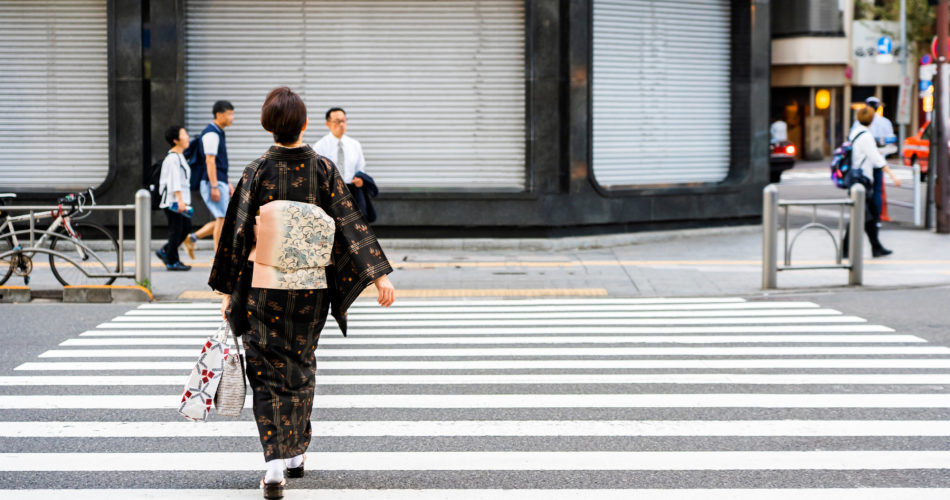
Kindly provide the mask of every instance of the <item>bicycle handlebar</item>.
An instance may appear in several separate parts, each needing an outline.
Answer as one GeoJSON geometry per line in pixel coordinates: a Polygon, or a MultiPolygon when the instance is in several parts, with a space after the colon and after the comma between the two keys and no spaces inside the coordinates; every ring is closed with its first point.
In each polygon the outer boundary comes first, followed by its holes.
{"type": "Polygon", "coordinates": [[[89,187],[84,193],[68,193],[63,197],[58,199],[57,202],[60,206],[64,205],[68,205],[69,207],[68,213],[64,214],[67,216],[77,213],[83,213],[83,209],[86,204],[86,196],[89,197],[90,204],[94,206],[96,203],[93,188],[89,187]]]}

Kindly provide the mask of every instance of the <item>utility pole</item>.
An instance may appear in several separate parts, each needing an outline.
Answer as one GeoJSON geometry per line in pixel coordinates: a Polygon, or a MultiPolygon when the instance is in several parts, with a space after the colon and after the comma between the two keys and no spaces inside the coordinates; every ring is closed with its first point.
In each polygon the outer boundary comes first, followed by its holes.
{"type": "Polygon", "coordinates": [[[950,31],[950,12],[948,12],[948,0],[940,0],[937,6],[936,16],[937,28],[937,64],[939,84],[938,100],[935,104],[936,140],[936,172],[935,186],[936,218],[936,227],[937,233],[946,234],[950,233],[950,181],[950,151],[948,151],[948,140],[950,136],[948,132],[948,120],[950,120],[950,98],[948,98],[948,87],[950,87],[950,66],[948,66],[948,31],[950,31]]]}
{"type": "MultiPolygon", "coordinates": [[[[908,70],[908,55],[909,49],[907,39],[906,0],[900,0],[900,10],[899,15],[901,52],[900,53],[899,62],[901,69],[901,78],[902,84],[905,82],[908,70]]],[[[898,159],[904,159],[904,142],[906,138],[907,125],[898,122],[898,131],[899,135],[898,146],[898,159]]],[[[907,102],[907,106],[914,106],[913,92],[909,89],[904,92],[911,92],[910,98],[907,102]]]]}

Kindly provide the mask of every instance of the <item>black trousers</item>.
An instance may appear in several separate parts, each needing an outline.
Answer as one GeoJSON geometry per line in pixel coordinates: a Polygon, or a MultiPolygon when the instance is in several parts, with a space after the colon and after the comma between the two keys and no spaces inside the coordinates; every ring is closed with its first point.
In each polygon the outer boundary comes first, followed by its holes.
{"type": "MultiPolygon", "coordinates": [[[[864,230],[872,247],[872,251],[878,251],[884,248],[879,239],[879,229],[877,225],[880,220],[881,208],[879,201],[881,198],[880,183],[876,182],[866,190],[864,230]]],[[[846,230],[844,239],[842,243],[842,252],[843,256],[847,257],[849,252],[848,248],[850,237],[850,224],[846,230]]],[[[875,169],[875,180],[878,180],[881,173],[880,169],[875,169]]]]}
{"type": "Polygon", "coordinates": [[[180,262],[180,258],[178,248],[190,234],[192,229],[190,218],[168,208],[164,208],[164,212],[168,223],[168,242],[163,246],[163,250],[166,256],[168,264],[172,264],[180,262]]]}

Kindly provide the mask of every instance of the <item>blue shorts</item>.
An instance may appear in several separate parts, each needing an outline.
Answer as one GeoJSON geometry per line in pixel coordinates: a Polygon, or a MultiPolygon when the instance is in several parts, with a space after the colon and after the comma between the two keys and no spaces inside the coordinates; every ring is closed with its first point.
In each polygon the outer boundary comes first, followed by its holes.
{"type": "Polygon", "coordinates": [[[230,196],[230,189],[228,183],[220,180],[217,183],[220,194],[219,201],[216,202],[211,199],[211,190],[209,180],[200,181],[199,191],[203,200],[214,218],[225,218],[230,196]]]}

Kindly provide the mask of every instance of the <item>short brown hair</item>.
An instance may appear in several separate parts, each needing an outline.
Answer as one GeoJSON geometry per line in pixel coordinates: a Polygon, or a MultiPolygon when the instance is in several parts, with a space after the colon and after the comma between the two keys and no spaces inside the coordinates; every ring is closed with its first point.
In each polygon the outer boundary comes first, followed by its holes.
{"type": "Polygon", "coordinates": [[[287,87],[280,87],[272,90],[267,96],[261,110],[261,124],[263,128],[273,134],[275,142],[282,144],[290,144],[296,142],[299,138],[307,119],[307,113],[305,104],[300,96],[287,87]]]}
{"type": "Polygon", "coordinates": [[[863,125],[867,126],[871,124],[874,118],[875,111],[872,107],[868,106],[862,106],[857,112],[857,120],[863,125]]]}

